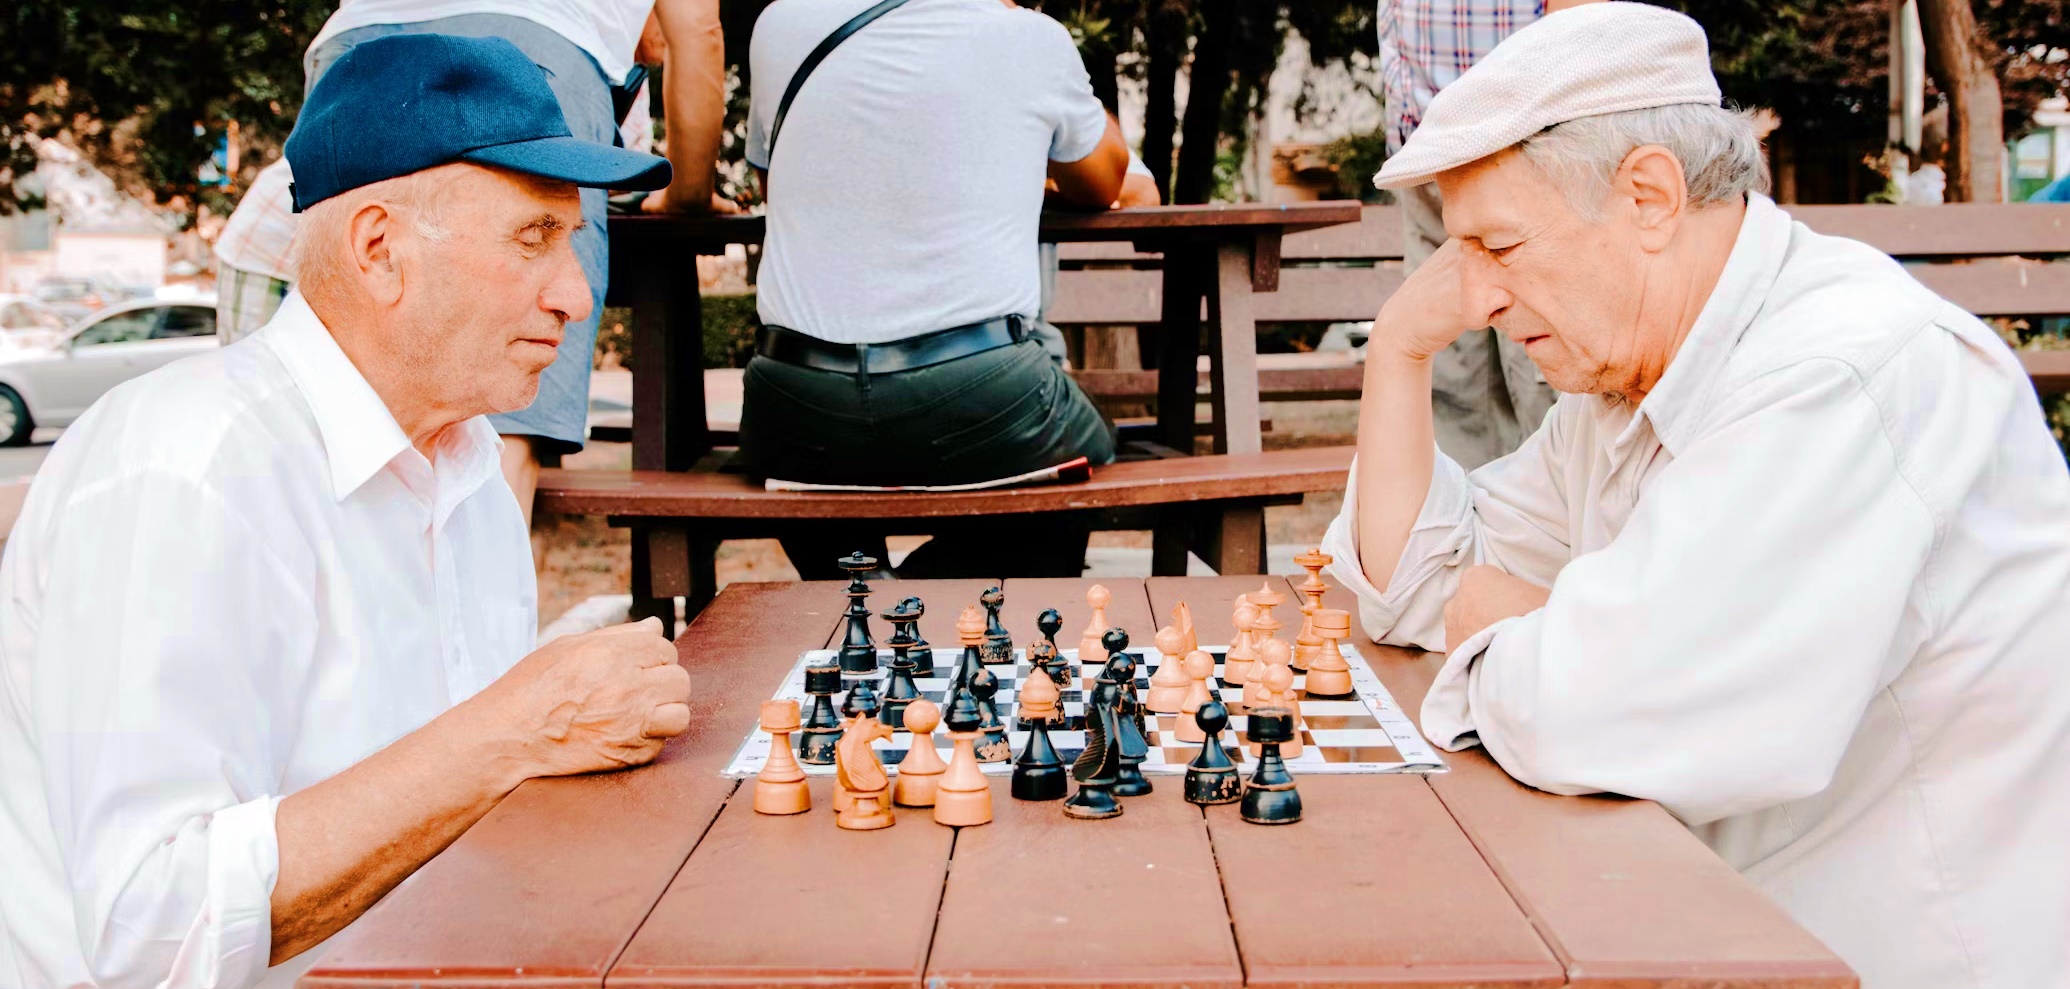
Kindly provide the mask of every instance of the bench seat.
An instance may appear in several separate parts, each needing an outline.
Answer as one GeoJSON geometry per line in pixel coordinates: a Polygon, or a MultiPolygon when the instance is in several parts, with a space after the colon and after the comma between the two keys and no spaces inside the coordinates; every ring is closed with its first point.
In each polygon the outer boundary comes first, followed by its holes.
{"type": "Polygon", "coordinates": [[[547,469],[540,473],[537,509],[568,514],[705,519],[913,519],[1094,510],[1203,502],[1275,498],[1343,489],[1353,448],[1344,446],[1269,451],[1261,453],[1129,461],[1095,469],[1090,481],[977,491],[879,493],[768,491],[738,473],[547,469]]]}

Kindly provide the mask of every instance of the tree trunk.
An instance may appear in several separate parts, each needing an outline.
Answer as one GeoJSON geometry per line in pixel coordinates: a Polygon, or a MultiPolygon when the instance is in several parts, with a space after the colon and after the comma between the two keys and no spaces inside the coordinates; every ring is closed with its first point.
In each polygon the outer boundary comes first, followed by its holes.
{"type": "Polygon", "coordinates": [[[1185,54],[1186,14],[1184,8],[1174,3],[1153,3],[1145,24],[1145,42],[1147,47],[1145,130],[1141,151],[1143,160],[1154,178],[1162,202],[1171,202],[1174,140],[1178,125],[1175,92],[1177,75],[1185,54]]]}
{"type": "Polygon", "coordinates": [[[1946,164],[1948,201],[2001,202],[2001,179],[2003,168],[2003,108],[1999,84],[1969,0],[1920,0],[1919,7],[1928,70],[1950,102],[1949,145],[1946,164]]]}
{"type": "Polygon", "coordinates": [[[1194,47],[1187,105],[1184,116],[1171,202],[1179,204],[1207,203],[1214,190],[1214,169],[1219,153],[1223,106],[1231,84],[1229,65],[1230,34],[1235,17],[1232,0],[1207,0],[1201,5],[1202,25],[1194,47]]]}

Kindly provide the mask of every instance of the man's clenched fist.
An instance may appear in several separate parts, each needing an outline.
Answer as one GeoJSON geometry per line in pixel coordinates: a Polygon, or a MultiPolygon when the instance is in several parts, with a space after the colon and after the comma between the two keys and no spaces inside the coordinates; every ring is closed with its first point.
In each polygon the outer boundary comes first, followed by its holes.
{"type": "Polygon", "coordinates": [[[689,676],[677,662],[676,647],[660,634],[659,619],[649,619],[559,638],[532,652],[470,702],[501,731],[512,733],[522,777],[565,775],[642,764],[655,758],[666,740],[688,729],[689,676]]]}

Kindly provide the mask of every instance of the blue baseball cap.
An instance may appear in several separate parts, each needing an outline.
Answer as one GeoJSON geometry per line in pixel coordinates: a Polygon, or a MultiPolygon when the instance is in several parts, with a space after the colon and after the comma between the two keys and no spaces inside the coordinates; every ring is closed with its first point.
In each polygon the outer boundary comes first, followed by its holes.
{"type": "Polygon", "coordinates": [[[649,190],[668,185],[672,169],[664,158],[573,137],[543,69],[506,39],[406,33],[370,40],[352,47],[323,74],[310,93],[284,149],[293,171],[293,204],[296,212],[351,189],[456,161],[466,161],[590,187],[649,190]]]}

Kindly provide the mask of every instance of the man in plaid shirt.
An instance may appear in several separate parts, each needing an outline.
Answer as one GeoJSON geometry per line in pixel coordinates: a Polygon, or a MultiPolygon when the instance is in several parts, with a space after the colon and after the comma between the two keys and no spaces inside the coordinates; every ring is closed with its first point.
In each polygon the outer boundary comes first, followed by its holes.
{"type": "MultiPolygon", "coordinates": [[[[1549,12],[1590,0],[1380,0],[1376,17],[1389,153],[1397,152],[1416,127],[1430,100],[1506,37],[1549,12]]],[[[1464,334],[1432,362],[1435,431],[1441,450],[1470,470],[1513,451],[1540,424],[1556,396],[1519,345],[1489,328],[1464,334]]],[[[1405,267],[1411,272],[1446,240],[1440,197],[1435,182],[1395,192],[1403,208],[1405,267]]]]}

